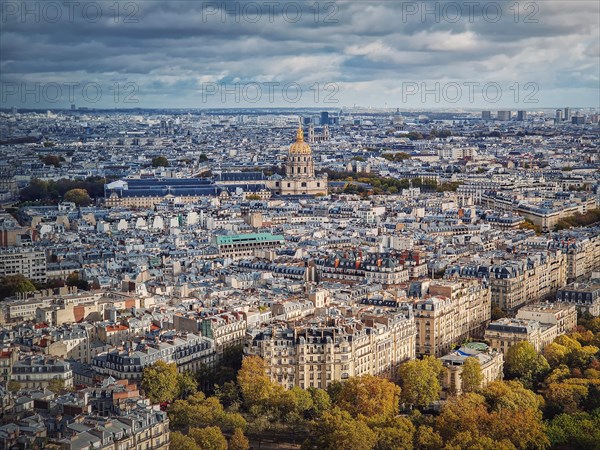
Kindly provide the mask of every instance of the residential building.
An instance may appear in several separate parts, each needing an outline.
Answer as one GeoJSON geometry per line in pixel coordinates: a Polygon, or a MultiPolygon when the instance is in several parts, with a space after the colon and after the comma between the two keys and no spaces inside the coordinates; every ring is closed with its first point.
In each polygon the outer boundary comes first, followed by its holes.
{"type": "Polygon", "coordinates": [[[478,342],[470,342],[440,358],[445,369],[442,380],[442,398],[446,398],[450,395],[459,395],[463,392],[462,383],[462,377],[463,365],[467,358],[475,358],[479,363],[483,378],[480,387],[484,387],[491,382],[503,379],[503,368],[504,360],[502,352],[492,349],[486,344],[478,342]]]}
{"type": "Polygon", "coordinates": [[[288,388],[298,386],[302,388],[315,387],[325,388],[335,381],[340,381],[355,376],[368,375],[392,375],[400,363],[415,357],[415,327],[413,317],[401,311],[375,311],[365,314],[357,320],[350,320],[337,316],[331,316],[318,323],[309,323],[293,326],[282,323],[275,323],[256,330],[251,330],[246,343],[245,351],[246,355],[257,355],[264,358],[270,378],[288,388]]]}

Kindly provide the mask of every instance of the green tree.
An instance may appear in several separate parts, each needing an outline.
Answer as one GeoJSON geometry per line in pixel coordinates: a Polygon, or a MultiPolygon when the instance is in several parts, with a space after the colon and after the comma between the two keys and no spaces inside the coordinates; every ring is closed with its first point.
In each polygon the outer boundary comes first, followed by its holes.
{"type": "Polygon", "coordinates": [[[198,385],[193,375],[189,372],[178,373],[177,379],[178,385],[178,397],[182,397],[185,398],[195,393],[198,389],[198,385]]]}
{"type": "Polygon", "coordinates": [[[417,429],[414,440],[416,448],[422,450],[436,450],[441,449],[443,445],[443,441],[441,436],[431,427],[426,425],[420,425],[417,429]]]}
{"type": "Polygon", "coordinates": [[[64,201],[72,202],[81,207],[85,207],[90,205],[92,201],[86,189],[72,189],[66,192],[64,196],[64,201]]]}
{"type": "Polygon", "coordinates": [[[14,275],[10,275],[3,277],[0,281],[0,299],[3,299],[7,297],[11,297],[18,293],[32,292],[36,291],[36,287],[31,281],[21,274],[14,275]]]}
{"type": "Polygon", "coordinates": [[[80,290],[84,290],[86,291],[90,289],[90,287],[89,282],[80,278],[79,273],[80,272],[73,272],[67,277],[66,284],[68,286],[75,286],[80,290]]]}
{"type": "Polygon", "coordinates": [[[249,441],[244,434],[242,429],[236,428],[234,432],[229,441],[229,450],[248,450],[250,447],[249,441]]]}
{"type": "Polygon", "coordinates": [[[8,380],[7,387],[8,391],[14,393],[18,392],[21,388],[21,386],[19,382],[14,380],[10,380],[9,382],[8,380]]]}
{"type": "Polygon", "coordinates": [[[52,379],[48,382],[48,386],[47,386],[49,390],[55,393],[59,393],[62,392],[65,388],[65,383],[63,379],[52,379]]]}
{"type": "Polygon", "coordinates": [[[203,153],[199,156],[198,161],[199,163],[203,163],[209,161],[209,159],[207,155],[203,153]]]}
{"type": "Polygon", "coordinates": [[[550,367],[543,355],[538,355],[533,345],[527,341],[522,341],[510,347],[506,353],[505,362],[505,374],[508,379],[518,379],[527,387],[533,388],[549,371],[550,367]]]}
{"type": "Polygon", "coordinates": [[[349,450],[372,450],[377,440],[377,435],[366,424],[363,420],[353,418],[349,413],[338,408],[334,407],[331,411],[326,411],[319,420],[315,421],[314,432],[311,437],[314,441],[312,447],[321,450],[336,450],[340,449],[349,450]]]}
{"type": "Polygon", "coordinates": [[[600,439],[600,410],[596,410],[590,414],[586,413],[568,414],[562,414],[555,417],[549,423],[547,434],[553,448],[562,449],[597,450],[600,439]]]}
{"type": "Polygon", "coordinates": [[[176,400],[170,407],[168,412],[172,428],[177,429],[184,429],[187,427],[196,427],[219,426],[225,431],[232,431],[238,428],[245,429],[247,424],[244,418],[238,413],[225,411],[217,397],[207,397],[201,392],[197,392],[184,400],[176,400]]]}
{"type": "Polygon", "coordinates": [[[567,347],[554,342],[544,348],[543,354],[549,364],[551,368],[556,368],[563,364],[565,364],[570,351],[567,347]]]}
{"type": "Polygon", "coordinates": [[[189,435],[202,450],[227,450],[228,445],[225,437],[218,427],[214,426],[215,427],[197,428],[191,428],[189,431],[189,435]]]}
{"type": "Polygon", "coordinates": [[[371,419],[367,422],[370,428],[377,436],[376,441],[375,450],[412,450],[415,431],[415,427],[411,421],[407,418],[398,416],[385,418],[380,415],[371,419]]]}
{"type": "Polygon", "coordinates": [[[312,415],[318,417],[324,412],[330,409],[331,405],[331,400],[327,391],[318,388],[310,387],[308,390],[311,396],[313,406],[311,411],[312,415]]]}
{"type": "Polygon", "coordinates": [[[42,157],[41,158],[42,162],[46,165],[50,166],[51,165],[55,167],[60,167],[61,163],[61,161],[59,157],[55,155],[46,155],[42,157]]]}
{"type": "Polygon", "coordinates": [[[169,165],[169,163],[166,157],[162,156],[158,156],[153,158],[152,159],[152,166],[155,167],[168,167],[169,165]]]}
{"type": "Polygon", "coordinates": [[[242,366],[237,375],[237,380],[245,403],[248,408],[255,405],[262,406],[268,403],[273,393],[276,389],[275,385],[266,373],[266,365],[263,359],[257,356],[248,356],[242,360],[242,366]]]}
{"type": "Polygon", "coordinates": [[[153,403],[172,402],[179,394],[179,388],[177,367],[175,363],[167,363],[160,360],[149,366],[144,368],[141,386],[144,392],[153,403]]]}
{"type": "Polygon", "coordinates": [[[170,433],[170,441],[169,450],[202,450],[196,443],[196,442],[193,438],[186,436],[179,432],[175,431],[170,433]]]}
{"type": "Polygon", "coordinates": [[[388,380],[370,375],[365,376],[353,377],[344,382],[336,404],[342,409],[349,412],[354,417],[358,417],[359,414],[369,417],[378,416],[389,417],[398,414],[399,401],[401,389],[396,385],[388,380]]]}
{"type": "Polygon", "coordinates": [[[438,399],[441,391],[441,387],[439,379],[444,369],[441,362],[436,358],[432,356],[427,356],[420,360],[414,360],[404,363],[399,367],[398,374],[400,385],[402,389],[401,396],[401,400],[407,404],[422,408],[427,406],[438,399]]]}
{"type": "Polygon", "coordinates": [[[461,377],[462,387],[462,392],[473,392],[480,388],[483,380],[483,376],[480,365],[479,360],[473,357],[468,357],[465,361],[462,367],[461,377]]]}

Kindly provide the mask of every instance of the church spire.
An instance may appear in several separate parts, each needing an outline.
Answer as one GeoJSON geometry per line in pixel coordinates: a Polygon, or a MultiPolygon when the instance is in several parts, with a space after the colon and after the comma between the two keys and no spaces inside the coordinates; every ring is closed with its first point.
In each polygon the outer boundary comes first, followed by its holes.
{"type": "Polygon", "coordinates": [[[304,135],[302,127],[302,123],[300,118],[300,116],[298,120],[299,120],[297,132],[296,142],[304,142],[304,135]]]}

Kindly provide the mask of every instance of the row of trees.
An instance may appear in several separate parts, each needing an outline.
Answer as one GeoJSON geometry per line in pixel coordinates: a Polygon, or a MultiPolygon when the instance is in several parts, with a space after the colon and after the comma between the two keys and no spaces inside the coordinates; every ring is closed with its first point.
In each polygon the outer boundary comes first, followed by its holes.
{"type": "Polygon", "coordinates": [[[36,290],[57,288],[65,286],[75,286],[80,290],[89,290],[94,287],[88,281],[81,279],[79,272],[72,272],[66,279],[59,279],[49,280],[45,283],[35,282],[27,278],[21,274],[11,275],[0,278],[0,300],[14,296],[18,293],[34,292],[36,290]]]}
{"type": "Polygon", "coordinates": [[[86,206],[90,204],[93,199],[102,197],[104,194],[104,184],[110,180],[99,177],[89,177],[84,180],[74,180],[62,179],[57,181],[51,180],[47,181],[38,179],[33,179],[29,185],[20,191],[20,200],[23,202],[35,202],[43,204],[55,204],[62,200],[73,201],[82,206],[86,206]]]}
{"type": "Polygon", "coordinates": [[[374,195],[396,194],[410,187],[418,187],[426,191],[446,192],[447,191],[456,191],[460,183],[458,182],[447,182],[439,183],[433,180],[417,178],[413,179],[398,179],[386,177],[370,176],[367,174],[361,174],[361,176],[356,178],[350,175],[343,178],[349,182],[344,189],[344,193],[374,195]],[[355,183],[354,182],[370,184],[373,188],[368,188],[355,183]]]}
{"type": "Polygon", "coordinates": [[[587,226],[595,223],[600,222],[600,208],[596,208],[591,210],[584,214],[578,212],[570,216],[565,218],[559,219],[555,227],[555,231],[576,227],[587,226]]]}

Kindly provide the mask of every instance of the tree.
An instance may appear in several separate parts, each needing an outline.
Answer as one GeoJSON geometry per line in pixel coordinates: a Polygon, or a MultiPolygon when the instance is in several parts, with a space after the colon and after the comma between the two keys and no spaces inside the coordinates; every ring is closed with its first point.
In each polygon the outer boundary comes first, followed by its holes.
{"type": "Polygon", "coordinates": [[[589,394],[588,386],[566,382],[560,382],[558,383],[550,383],[544,392],[544,396],[547,402],[547,409],[555,413],[555,412],[559,412],[574,413],[578,411],[581,405],[587,398],[589,394]]]}
{"type": "Polygon", "coordinates": [[[544,425],[539,407],[541,402],[540,398],[530,391],[524,388],[520,382],[493,382],[480,392],[484,395],[469,393],[456,397],[450,398],[443,407],[441,413],[435,420],[436,429],[451,448],[492,448],[543,449],[548,446],[548,441],[545,435],[544,425]],[[472,442],[474,446],[455,447],[461,440],[472,442]]]}
{"type": "Polygon", "coordinates": [[[201,392],[196,392],[185,400],[176,400],[170,407],[168,411],[169,417],[171,421],[171,427],[175,429],[184,429],[187,427],[195,427],[218,426],[225,431],[232,431],[238,428],[245,429],[247,424],[245,420],[239,413],[231,412],[226,412],[217,397],[207,397],[201,392]]]}
{"type": "Polygon", "coordinates": [[[65,193],[64,198],[65,201],[72,202],[81,207],[85,207],[90,205],[92,201],[86,189],[71,189],[65,193]]]}
{"type": "Polygon", "coordinates": [[[336,404],[342,409],[349,412],[354,418],[361,414],[367,417],[379,416],[388,417],[396,415],[398,412],[399,401],[401,389],[396,385],[388,380],[370,375],[358,377],[353,377],[344,382],[336,404]]]}
{"type": "Polygon", "coordinates": [[[314,425],[314,432],[311,437],[314,441],[312,447],[321,450],[336,450],[340,449],[349,450],[372,450],[376,442],[377,436],[362,420],[355,419],[346,411],[344,411],[335,406],[331,411],[326,411],[314,425]]]}
{"type": "Polygon", "coordinates": [[[68,286],[75,286],[80,290],[84,290],[86,291],[90,289],[90,287],[89,282],[80,278],[79,273],[80,272],[73,272],[67,277],[66,284],[68,286]]]}
{"type": "Polygon", "coordinates": [[[18,392],[21,388],[21,386],[19,382],[14,380],[10,380],[9,382],[8,380],[7,387],[8,391],[14,393],[18,392]]]}
{"type": "Polygon", "coordinates": [[[266,373],[266,365],[263,359],[257,356],[248,356],[242,360],[242,366],[237,375],[237,380],[245,403],[248,408],[255,405],[260,405],[264,406],[269,401],[272,394],[276,388],[274,384],[266,373]]]}
{"type": "Polygon", "coordinates": [[[308,390],[311,396],[312,400],[312,408],[311,412],[313,416],[319,416],[325,411],[330,409],[331,405],[331,400],[328,393],[324,390],[319,388],[310,387],[308,390]]]}
{"type": "Polygon", "coordinates": [[[257,194],[250,194],[246,196],[246,200],[252,200],[254,201],[259,200],[262,198],[257,194]]]}
{"type": "Polygon", "coordinates": [[[189,435],[202,450],[227,450],[227,441],[220,429],[214,425],[213,427],[199,428],[191,428],[189,431],[189,435]]]}
{"type": "Polygon", "coordinates": [[[209,159],[206,154],[203,153],[199,156],[198,161],[199,163],[203,163],[208,161],[209,159]]]}
{"type": "Polygon", "coordinates": [[[546,346],[543,351],[543,354],[549,364],[551,368],[555,368],[561,365],[566,363],[570,350],[565,346],[559,344],[555,342],[553,342],[546,346]]]}
{"type": "Polygon", "coordinates": [[[508,379],[518,379],[527,387],[534,387],[551,368],[543,355],[538,355],[533,345],[527,341],[521,341],[509,348],[506,354],[505,363],[505,373],[508,379]]]}
{"type": "Polygon", "coordinates": [[[230,439],[229,444],[229,450],[248,450],[250,447],[249,441],[246,437],[243,432],[241,428],[236,428],[233,434],[230,439]]]}
{"type": "Polygon", "coordinates": [[[150,399],[152,403],[172,402],[179,394],[179,388],[177,368],[175,363],[167,363],[160,360],[149,366],[144,368],[141,386],[144,392],[150,399]]]}
{"type": "Polygon", "coordinates": [[[169,165],[169,163],[166,157],[162,156],[160,156],[152,158],[152,166],[155,167],[168,167],[169,165]]]}
{"type": "Polygon", "coordinates": [[[59,393],[65,389],[65,383],[63,379],[51,379],[48,383],[48,389],[56,394],[59,393]]]}
{"type": "Polygon", "coordinates": [[[55,167],[60,167],[61,160],[58,156],[54,155],[46,155],[42,157],[41,158],[42,162],[46,165],[50,166],[51,165],[55,167]]]}
{"type": "Polygon", "coordinates": [[[437,450],[443,447],[443,441],[441,437],[432,427],[425,425],[420,425],[417,430],[414,441],[416,449],[427,450],[437,450]]]}
{"type": "Polygon", "coordinates": [[[426,407],[438,399],[441,391],[441,386],[439,380],[441,374],[444,369],[441,362],[436,358],[432,356],[427,356],[420,360],[415,360],[404,363],[399,368],[398,373],[401,389],[401,400],[405,403],[422,408],[426,407]]]}
{"type": "Polygon", "coordinates": [[[491,320],[497,320],[501,318],[506,317],[506,313],[500,308],[498,306],[494,305],[492,308],[491,316],[491,320]]]}
{"type": "Polygon", "coordinates": [[[7,297],[11,297],[18,293],[32,292],[36,291],[36,287],[31,281],[21,274],[16,274],[3,277],[0,281],[0,299],[3,299],[7,297]]]}
{"type": "Polygon", "coordinates": [[[369,420],[368,424],[372,431],[374,431],[377,437],[375,450],[412,450],[413,446],[413,441],[415,433],[415,427],[411,421],[405,417],[390,417],[386,418],[379,416],[369,420]]]}
{"type": "Polygon", "coordinates": [[[596,450],[600,441],[600,411],[596,410],[591,414],[584,413],[570,414],[562,414],[557,416],[550,421],[547,432],[549,438],[553,448],[562,448],[566,449],[570,448],[584,450],[596,450]]]}
{"type": "Polygon", "coordinates": [[[178,385],[178,397],[181,397],[185,398],[190,395],[194,394],[198,389],[198,385],[193,375],[189,372],[178,373],[177,379],[178,385]]]}
{"type": "Polygon", "coordinates": [[[480,365],[479,360],[473,357],[468,357],[465,361],[462,367],[461,377],[462,385],[462,392],[471,392],[475,391],[480,388],[483,380],[483,376],[480,365]]]}
{"type": "Polygon", "coordinates": [[[170,441],[169,450],[201,450],[194,439],[190,437],[186,436],[179,432],[175,431],[170,433],[170,441]]]}

